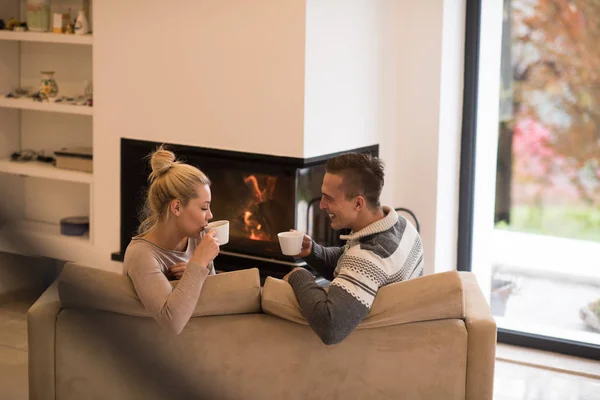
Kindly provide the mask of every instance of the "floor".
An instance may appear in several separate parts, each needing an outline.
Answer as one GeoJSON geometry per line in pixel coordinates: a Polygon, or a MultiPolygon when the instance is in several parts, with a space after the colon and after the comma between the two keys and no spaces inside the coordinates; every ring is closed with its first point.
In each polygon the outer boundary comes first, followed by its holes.
{"type": "MultiPolygon", "coordinates": [[[[498,352],[499,359],[496,364],[494,399],[499,400],[600,400],[600,362],[561,356],[550,353],[525,350],[511,346],[499,345],[498,352]],[[533,364],[547,364],[551,369],[537,367],[533,364]],[[566,369],[577,371],[578,374],[559,372],[566,369]]],[[[31,293],[22,293],[18,295],[0,297],[0,399],[23,400],[28,399],[27,370],[26,312],[37,296],[31,293]]]]}

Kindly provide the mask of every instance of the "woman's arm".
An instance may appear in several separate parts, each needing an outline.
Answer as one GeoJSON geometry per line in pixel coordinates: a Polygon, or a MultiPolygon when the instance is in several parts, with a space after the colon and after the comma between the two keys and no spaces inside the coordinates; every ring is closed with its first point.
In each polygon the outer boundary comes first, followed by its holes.
{"type": "Polygon", "coordinates": [[[204,281],[210,272],[208,268],[192,261],[189,262],[185,272],[174,289],[162,271],[158,262],[151,254],[137,254],[133,253],[126,259],[128,274],[142,303],[154,319],[158,322],[160,326],[177,335],[181,332],[189,320],[196,306],[204,281]]]}

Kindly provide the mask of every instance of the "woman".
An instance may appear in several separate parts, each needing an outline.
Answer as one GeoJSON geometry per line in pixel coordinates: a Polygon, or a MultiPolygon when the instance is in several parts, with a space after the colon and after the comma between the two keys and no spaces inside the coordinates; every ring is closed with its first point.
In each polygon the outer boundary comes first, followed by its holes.
{"type": "Polygon", "coordinates": [[[150,163],[152,170],[149,178],[150,184],[144,210],[144,219],[139,228],[138,235],[132,239],[126,250],[123,269],[123,274],[129,276],[142,303],[157,322],[163,327],[176,334],[180,333],[189,320],[196,305],[205,279],[209,275],[214,273],[213,259],[219,254],[219,242],[214,236],[215,232],[205,232],[206,225],[213,217],[210,208],[211,197],[210,180],[202,171],[190,165],[177,161],[174,154],[161,147],[151,155],[150,163]],[[168,280],[179,279],[178,284],[174,289],[168,280]]]}

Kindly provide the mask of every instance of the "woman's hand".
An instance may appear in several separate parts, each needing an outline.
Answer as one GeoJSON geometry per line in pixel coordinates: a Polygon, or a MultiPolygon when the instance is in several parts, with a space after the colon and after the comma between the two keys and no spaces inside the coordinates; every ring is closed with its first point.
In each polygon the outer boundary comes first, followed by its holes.
{"type": "Polygon", "coordinates": [[[205,267],[209,265],[219,253],[219,244],[218,239],[215,238],[216,232],[213,230],[206,233],[200,241],[190,261],[193,261],[205,267]]]}
{"type": "Polygon", "coordinates": [[[187,266],[187,263],[183,262],[172,265],[168,270],[169,270],[169,274],[176,279],[181,279],[182,276],[187,266]]]}

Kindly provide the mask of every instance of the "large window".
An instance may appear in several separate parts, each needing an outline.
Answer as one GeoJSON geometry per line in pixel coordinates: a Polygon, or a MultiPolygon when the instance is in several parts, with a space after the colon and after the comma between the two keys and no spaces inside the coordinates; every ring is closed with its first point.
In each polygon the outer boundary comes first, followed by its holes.
{"type": "MultiPolygon", "coordinates": [[[[475,174],[469,181],[463,176],[461,186],[471,188],[473,219],[469,228],[472,242],[471,269],[482,279],[493,312],[502,331],[518,342],[518,336],[577,346],[587,350],[600,348],[600,0],[506,0],[502,1],[470,1],[467,24],[479,23],[477,30],[467,26],[467,34],[479,31],[478,46],[466,47],[466,62],[474,63],[477,74],[465,77],[467,87],[472,84],[475,107],[468,109],[469,99],[466,91],[466,116],[477,120],[463,143],[477,143],[470,148],[464,145],[463,151],[474,151],[475,174]]],[[[463,196],[461,207],[470,207],[469,198],[463,196]]]]}

